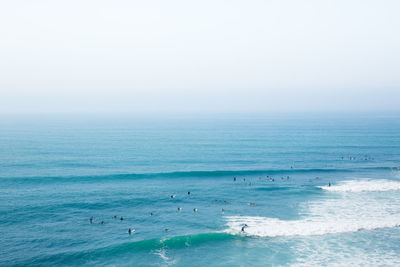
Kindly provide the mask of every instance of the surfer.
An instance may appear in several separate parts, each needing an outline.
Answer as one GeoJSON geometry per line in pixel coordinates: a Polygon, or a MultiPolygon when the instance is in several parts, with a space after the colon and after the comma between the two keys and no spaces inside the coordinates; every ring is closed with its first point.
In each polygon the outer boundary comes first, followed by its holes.
{"type": "Polygon", "coordinates": [[[193,211],[196,212],[197,212],[197,208],[194,208],[193,211]]]}
{"type": "Polygon", "coordinates": [[[179,212],[180,211],[183,209],[180,207],[177,208],[179,212]]]}
{"type": "Polygon", "coordinates": [[[222,213],[224,213],[224,209],[222,207],[222,213]]]}
{"type": "Polygon", "coordinates": [[[246,227],[248,227],[247,223],[246,225],[245,223],[243,227],[242,225],[241,232],[244,232],[246,227]]]}
{"type": "Polygon", "coordinates": [[[93,217],[92,215],[89,219],[89,220],[92,225],[93,221],[93,217]]]}
{"type": "Polygon", "coordinates": [[[233,181],[237,182],[236,181],[236,177],[234,177],[233,181]]]}
{"type": "Polygon", "coordinates": [[[151,212],[150,215],[151,216],[155,215],[151,212]]]}
{"type": "Polygon", "coordinates": [[[123,221],[125,219],[122,217],[120,217],[120,221],[123,221]]]}
{"type": "Polygon", "coordinates": [[[117,219],[117,216],[115,215],[112,217],[115,219],[117,219]]]}
{"type": "Polygon", "coordinates": [[[187,194],[190,195],[190,191],[188,191],[187,194]]]}
{"type": "Polygon", "coordinates": [[[169,197],[174,198],[175,198],[175,195],[172,195],[169,197]]]}
{"type": "Polygon", "coordinates": [[[328,184],[328,187],[332,186],[331,185],[330,181],[328,184]]]}

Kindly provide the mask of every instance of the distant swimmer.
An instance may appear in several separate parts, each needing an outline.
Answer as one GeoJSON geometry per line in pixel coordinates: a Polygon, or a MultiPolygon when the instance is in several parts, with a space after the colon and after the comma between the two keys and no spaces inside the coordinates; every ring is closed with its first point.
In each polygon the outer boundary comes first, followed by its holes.
{"type": "Polygon", "coordinates": [[[332,186],[331,185],[330,181],[328,184],[328,187],[332,186]]]}
{"type": "Polygon", "coordinates": [[[100,224],[104,224],[104,221],[101,221],[100,224]]]}
{"type": "Polygon", "coordinates": [[[114,215],[113,218],[116,219],[117,217],[118,216],[114,215]]]}
{"type": "Polygon", "coordinates": [[[237,180],[235,176],[233,179],[233,181],[236,181],[237,180]]]}
{"type": "Polygon", "coordinates": [[[213,201],[217,203],[219,201],[216,199],[213,201]]]}
{"type": "Polygon", "coordinates": [[[222,212],[223,214],[225,210],[222,208],[222,212]]]}
{"type": "Polygon", "coordinates": [[[89,219],[90,223],[92,224],[93,223],[93,219],[94,219],[92,215],[89,219]]]}
{"type": "Polygon", "coordinates": [[[151,212],[150,215],[151,216],[155,215],[151,212]]]}
{"type": "Polygon", "coordinates": [[[180,211],[183,209],[180,207],[177,208],[179,212],[180,211]]]}
{"type": "Polygon", "coordinates": [[[176,195],[172,195],[169,197],[174,198],[175,198],[176,195]]]}
{"type": "Polygon", "coordinates": [[[246,181],[245,177],[244,179],[243,177],[243,181],[246,181]]]}
{"type": "Polygon", "coordinates": [[[170,230],[167,228],[163,230],[165,231],[163,232],[168,232],[170,230]]]}
{"type": "Polygon", "coordinates": [[[189,196],[191,192],[189,191],[187,193],[189,196]]]}
{"type": "Polygon", "coordinates": [[[122,217],[120,217],[120,220],[123,221],[125,219],[122,217]]]}
{"type": "Polygon", "coordinates": [[[197,208],[194,208],[193,211],[196,212],[197,212],[197,208]]]}
{"type": "Polygon", "coordinates": [[[135,232],[135,229],[133,229],[129,228],[128,231],[129,235],[130,235],[135,232]]]}
{"type": "Polygon", "coordinates": [[[225,205],[227,202],[226,200],[223,201],[225,205]]]}

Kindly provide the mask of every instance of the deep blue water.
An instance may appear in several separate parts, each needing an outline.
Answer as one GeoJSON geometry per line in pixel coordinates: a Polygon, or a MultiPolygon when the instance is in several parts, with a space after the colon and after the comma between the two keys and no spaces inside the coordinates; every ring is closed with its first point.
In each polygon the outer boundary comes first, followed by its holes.
{"type": "Polygon", "coordinates": [[[0,117],[0,266],[47,265],[180,266],[270,266],[351,265],[400,265],[400,162],[400,116],[396,114],[344,114],[338,115],[221,116],[148,118],[85,116],[0,117]],[[136,230],[132,235],[128,234],[128,228],[136,230]],[[88,220],[93,215],[93,224],[88,220]]]}

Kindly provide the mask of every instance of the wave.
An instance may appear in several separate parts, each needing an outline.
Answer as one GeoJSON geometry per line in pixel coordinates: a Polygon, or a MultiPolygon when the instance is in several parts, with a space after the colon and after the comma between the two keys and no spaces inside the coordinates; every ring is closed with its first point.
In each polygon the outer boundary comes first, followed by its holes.
{"type": "Polygon", "coordinates": [[[209,178],[224,177],[238,177],[264,175],[280,175],[298,173],[306,174],[310,173],[333,173],[337,172],[341,173],[350,172],[354,172],[366,170],[381,170],[398,171],[399,167],[391,167],[380,166],[376,167],[345,168],[301,168],[279,169],[265,169],[243,170],[213,170],[183,171],[161,172],[138,173],[134,173],[98,175],[72,176],[36,176],[14,177],[0,177],[1,178],[8,178],[12,179],[16,178],[21,179],[52,179],[56,178],[79,179],[125,179],[158,178],[204,178],[211,177],[209,178]]]}
{"type": "Polygon", "coordinates": [[[282,220],[274,218],[247,216],[232,216],[227,219],[229,228],[225,232],[233,235],[244,234],[250,236],[266,237],[289,236],[306,236],[332,234],[350,232],[355,232],[363,229],[366,230],[370,230],[388,227],[395,227],[400,225],[400,216],[395,216],[378,220],[355,220],[351,219],[347,220],[340,219],[328,221],[307,219],[303,220],[282,220]],[[247,226],[244,233],[241,232],[241,227],[246,224],[247,226]]]}
{"type": "Polygon", "coordinates": [[[168,238],[158,239],[153,239],[140,241],[124,244],[117,249],[122,250],[129,250],[133,249],[138,250],[150,250],[164,248],[169,248],[167,249],[176,248],[182,248],[184,247],[200,245],[204,243],[222,241],[231,240],[240,238],[241,237],[224,232],[212,232],[208,233],[203,233],[190,235],[176,236],[168,238]]]}
{"type": "Polygon", "coordinates": [[[344,181],[336,185],[328,186],[320,186],[318,187],[328,191],[337,192],[362,192],[381,191],[400,190],[400,182],[396,181],[380,179],[361,179],[359,180],[354,180],[344,181]]]}
{"type": "Polygon", "coordinates": [[[55,264],[61,264],[75,263],[78,261],[88,259],[88,258],[93,259],[99,257],[108,258],[113,257],[134,251],[135,252],[141,251],[148,252],[153,252],[153,254],[161,254],[160,257],[164,257],[165,260],[169,260],[163,252],[166,249],[178,249],[191,246],[196,246],[210,242],[219,242],[242,239],[247,237],[229,234],[224,232],[211,232],[209,233],[203,233],[190,235],[176,236],[168,238],[157,238],[132,242],[127,242],[120,244],[111,246],[76,252],[63,253],[59,253],[43,257],[34,258],[29,261],[30,265],[41,265],[45,263],[51,262],[55,264]]]}
{"type": "Polygon", "coordinates": [[[321,197],[313,201],[305,202],[300,205],[300,215],[303,219],[291,220],[281,220],[277,218],[250,216],[231,216],[225,217],[227,228],[225,232],[231,234],[244,234],[250,236],[266,237],[287,236],[305,236],[320,235],[351,232],[355,232],[363,229],[370,230],[388,227],[393,227],[400,226],[400,199],[396,191],[390,192],[388,190],[400,190],[400,182],[385,180],[352,180],[343,182],[335,186],[327,187],[329,190],[343,192],[386,191],[384,197],[380,194],[339,194],[334,197],[327,195],[321,195],[321,197]],[[241,227],[246,224],[245,233],[241,233],[241,227]]]}

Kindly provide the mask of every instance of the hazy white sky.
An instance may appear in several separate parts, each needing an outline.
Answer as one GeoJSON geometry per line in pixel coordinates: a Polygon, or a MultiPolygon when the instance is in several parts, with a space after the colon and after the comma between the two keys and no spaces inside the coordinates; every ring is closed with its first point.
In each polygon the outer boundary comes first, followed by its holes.
{"type": "Polygon", "coordinates": [[[280,111],[393,110],[400,111],[400,1],[304,0],[250,1],[221,0],[183,1],[150,1],[97,0],[89,1],[27,1],[0,1],[0,113],[111,112],[145,113],[150,112],[257,112],[280,111]]]}

